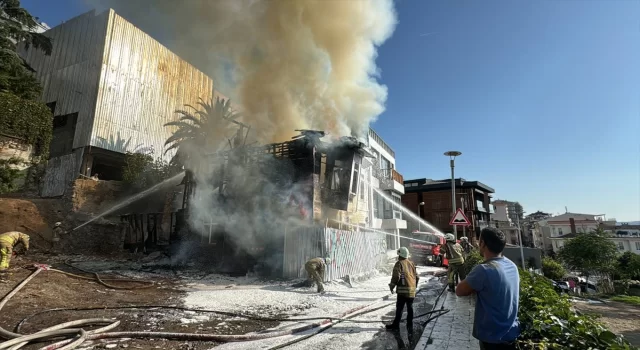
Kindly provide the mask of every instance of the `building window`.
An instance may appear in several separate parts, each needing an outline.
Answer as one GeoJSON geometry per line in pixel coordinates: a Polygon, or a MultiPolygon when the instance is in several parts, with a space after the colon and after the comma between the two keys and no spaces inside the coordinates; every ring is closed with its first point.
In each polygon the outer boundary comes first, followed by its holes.
{"type": "Polygon", "coordinates": [[[353,180],[351,188],[351,193],[356,194],[358,189],[359,178],[359,174],[360,164],[356,163],[355,162],[353,169],[353,174],[352,178],[353,180]]]}
{"type": "Polygon", "coordinates": [[[618,249],[620,250],[624,250],[624,246],[623,242],[618,242],[618,249]]]}
{"type": "Polygon", "coordinates": [[[640,242],[635,242],[635,244],[636,250],[640,251],[640,242]]]}
{"type": "Polygon", "coordinates": [[[552,236],[555,236],[556,234],[556,229],[554,226],[552,229],[552,236]]]}
{"type": "Polygon", "coordinates": [[[558,228],[558,235],[563,235],[563,233],[562,228],[558,228]]]}

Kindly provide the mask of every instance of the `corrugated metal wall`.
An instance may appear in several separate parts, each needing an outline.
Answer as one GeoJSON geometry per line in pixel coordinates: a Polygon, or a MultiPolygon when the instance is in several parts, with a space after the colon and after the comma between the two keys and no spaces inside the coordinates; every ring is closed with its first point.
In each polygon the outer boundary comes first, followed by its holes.
{"type": "Polygon", "coordinates": [[[171,135],[172,130],[163,126],[166,123],[176,119],[175,109],[184,109],[185,104],[196,105],[200,97],[206,101],[211,99],[213,92],[213,82],[209,77],[180,58],[161,44],[110,9],[108,19],[104,55],[102,62],[94,127],[91,134],[91,145],[119,152],[125,152],[153,148],[156,156],[162,156],[166,139],[171,135]]]}
{"type": "Polygon", "coordinates": [[[386,258],[387,245],[384,233],[365,231],[349,231],[330,228],[304,228],[287,232],[285,239],[285,249],[283,274],[285,278],[302,278],[307,276],[303,266],[308,259],[325,255],[331,259],[325,278],[328,281],[342,278],[347,275],[355,275],[369,272],[375,269],[380,262],[386,258]]]}
{"type": "Polygon", "coordinates": [[[27,51],[23,45],[19,45],[18,52],[36,72],[37,79],[41,82],[43,89],[42,101],[47,103],[56,101],[55,115],[63,115],[78,112],[78,119],[72,148],[85,147],[88,143],[92,128],[101,62],[103,54],[108,15],[106,12],[96,16],[93,10],[70,20],[44,33],[52,39],[53,49],[51,56],[45,56],[42,51],[31,48],[27,51]]]}
{"type": "Polygon", "coordinates": [[[47,169],[43,178],[42,182],[41,197],[55,197],[62,196],[67,188],[70,188],[70,183],[77,178],[77,171],[82,159],[82,151],[50,159],[47,163],[47,169]]]}

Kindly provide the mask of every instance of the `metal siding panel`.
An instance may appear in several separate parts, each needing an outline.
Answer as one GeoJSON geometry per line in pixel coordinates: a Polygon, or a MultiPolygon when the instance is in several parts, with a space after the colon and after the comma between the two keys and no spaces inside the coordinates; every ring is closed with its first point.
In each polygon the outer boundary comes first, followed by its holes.
{"type": "Polygon", "coordinates": [[[196,105],[199,97],[208,101],[213,93],[211,79],[178,57],[156,41],[116,14],[113,14],[113,30],[108,31],[103,76],[102,74],[97,102],[100,107],[96,108],[96,115],[91,144],[95,146],[97,137],[108,139],[112,137],[116,138],[119,131],[122,138],[130,141],[127,150],[111,150],[123,152],[135,150],[135,146],[154,147],[156,158],[163,155],[164,142],[172,130],[164,127],[165,123],[176,119],[175,110],[181,108],[186,104],[196,105]]]}

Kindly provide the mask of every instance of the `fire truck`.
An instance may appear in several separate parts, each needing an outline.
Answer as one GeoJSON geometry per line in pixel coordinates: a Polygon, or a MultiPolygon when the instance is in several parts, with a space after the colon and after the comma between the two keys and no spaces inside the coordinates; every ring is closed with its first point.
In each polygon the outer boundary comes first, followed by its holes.
{"type": "Polygon", "coordinates": [[[448,266],[448,261],[445,256],[445,250],[443,246],[446,244],[444,235],[440,233],[427,232],[414,230],[410,235],[410,237],[405,237],[403,246],[408,247],[413,261],[417,264],[422,264],[430,266],[448,266]]]}

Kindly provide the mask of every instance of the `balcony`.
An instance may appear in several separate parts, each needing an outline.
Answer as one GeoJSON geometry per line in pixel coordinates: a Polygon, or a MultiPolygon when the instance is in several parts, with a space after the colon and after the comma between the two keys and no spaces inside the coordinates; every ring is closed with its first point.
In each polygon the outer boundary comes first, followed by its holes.
{"type": "Polygon", "coordinates": [[[382,229],[390,230],[405,229],[407,228],[407,221],[399,219],[382,219],[381,226],[382,229]]]}
{"type": "Polygon", "coordinates": [[[405,193],[404,188],[403,180],[403,176],[394,169],[380,169],[380,189],[384,190],[388,190],[403,194],[405,193]]]}

